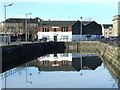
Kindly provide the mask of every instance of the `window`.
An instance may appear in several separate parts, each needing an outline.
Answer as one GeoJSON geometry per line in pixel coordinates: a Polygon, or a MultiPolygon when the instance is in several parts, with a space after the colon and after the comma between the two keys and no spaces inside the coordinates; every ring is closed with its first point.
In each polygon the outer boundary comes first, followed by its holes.
{"type": "Polygon", "coordinates": [[[54,32],[57,32],[57,28],[54,28],[54,32]]]}
{"type": "Polygon", "coordinates": [[[54,54],[54,57],[58,57],[57,54],[54,54]]]}
{"type": "Polygon", "coordinates": [[[19,29],[22,29],[22,27],[19,27],[19,29]]]}
{"type": "Polygon", "coordinates": [[[45,60],[44,62],[43,60],[43,65],[45,66],[49,65],[49,60],[45,60]]]}
{"type": "Polygon", "coordinates": [[[62,60],[62,65],[68,65],[68,60],[62,60]]]}
{"type": "Polygon", "coordinates": [[[55,59],[54,64],[57,64],[57,60],[56,61],[55,59]]]}
{"type": "Polygon", "coordinates": [[[49,28],[47,27],[45,27],[41,30],[44,32],[49,32],[49,28]]]}
{"type": "Polygon", "coordinates": [[[68,32],[68,27],[62,27],[62,32],[68,32]]]}
{"type": "Polygon", "coordinates": [[[60,39],[64,40],[68,40],[68,36],[66,35],[64,35],[60,37],[62,38],[60,39]]]}
{"type": "Polygon", "coordinates": [[[10,27],[7,27],[8,30],[10,27]]]}
{"type": "Polygon", "coordinates": [[[90,38],[91,36],[91,34],[87,34],[86,37],[90,38]]]}
{"type": "Polygon", "coordinates": [[[112,32],[109,32],[109,34],[112,34],[112,32]]]}

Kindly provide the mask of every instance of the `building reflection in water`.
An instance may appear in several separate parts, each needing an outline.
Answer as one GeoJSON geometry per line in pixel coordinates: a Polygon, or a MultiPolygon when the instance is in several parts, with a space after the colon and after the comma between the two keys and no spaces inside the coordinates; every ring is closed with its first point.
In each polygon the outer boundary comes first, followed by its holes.
{"type": "MultiPolygon", "coordinates": [[[[95,54],[82,54],[82,55],[79,53],[65,53],[61,54],[49,54],[49,55],[38,58],[37,63],[39,71],[75,71],[75,70],[79,72],[81,71],[81,75],[83,75],[82,70],[94,70],[98,67],[101,66],[102,62],[101,58],[95,54]],[[82,56],[82,60],[81,58],[82,56]]],[[[115,72],[115,70],[111,65],[111,68],[107,62],[105,63],[104,61],[105,67],[106,67],[110,68],[108,70],[110,71],[112,76],[116,79],[118,83],[118,87],[120,88],[120,73],[116,72],[115,72]],[[116,74],[116,73],[117,73],[117,77],[116,74]]],[[[113,87],[115,86],[113,83],[113,87]]]]}
{"type": "Polygon", "coordinates": [[[79,53],[72,53],[74,54],[70,53],[65,53],[61,54],[49,54],[49,55],[38,58],[38,62],[37,63],[40,71],[72,71],[77,70],[75,71],[86,70],[94,70],[99,66],[103,63],[102,62],[101,60],[97,55],[93,54],[86,54],[80,55],[79,53]],[[81,61],[81,57],[82,55],[82,64],[81,61]]]}
{"type": "MultiPolygon", "coordinates": [[[[80,70],[95,70],[98,66],[100,66],[102,63],[101,59],[96,55],[95,54],[82,55],[80,56],[78,55],[78,56],[75,56],[74,54],[72,58],[72,67],[75,68],[77,71],[80,71],[80,70]],[[81,58],[80,57],[82,57],[82,61],[81,61],[81,58]],[[82,62],[82,63],[81,62],[82,62]]],[[[77,55],[77,54],[76,54],[77,55]]]]}
{"type": "MultiPolygon", "coordinates": [[[[38,69],[38,71],[39,75],[41,71],[77,71],[83,74],[81,75],[83,75],[85,74],[81,71],[88,70],[94,70],[100,66],[101,66],[102,62],[101,58],[95,54],[82,54],[82,55],[79,53],[63,53],[59,54],[55,53],[56,54],[49,54],[45,56],[40,57],[35,60],[34,60],[18,67],[19,69],[23,68],[26,72],[26,77],[25,82],[28,84],[32,84],[34,82],[29,78],[33,76],[33,74],[29,72],[29,68],[32,67],[34,67],[38,69]],[[82,62],[81,59],[81,55],[82,57],[82,62]]],[[[119,71],[117,71],[114,65],[109,62],[105,61],[103,61],[105,65],[105,67],[107,67],[111,74],[118,83],[118,87],[120,87],[120,75],[119,71]]],[[[17,71],[16,69],[15,72],[17,71]]],[[[114,85],[113,86],[114,88],[114,85]]]]}
{"type": "Polygon", "coordinates": [[[42,71],[69,71],[73,70],[71,71],[75,70],[71,67],[72,65],[72,53],[64,53],[60,54],[49,54],[49,55],[38,58],[37,62],[39,70],[42,71]]]}

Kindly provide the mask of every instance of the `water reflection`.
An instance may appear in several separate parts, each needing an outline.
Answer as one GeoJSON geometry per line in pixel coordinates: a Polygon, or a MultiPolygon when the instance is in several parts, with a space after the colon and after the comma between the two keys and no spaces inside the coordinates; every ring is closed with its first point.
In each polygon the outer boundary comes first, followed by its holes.
{"type": "Polygon", "coordinates": [[[61,54],[52,54],[38,58],[37,63],[40,71],[70,71],[73,70],[71,71],[75,70],[72,68],[72,53],[63,53],[61,54]]]}
{"type": "Polygon", "coordinates": [[[52,54],[38,58],[37,62],[39,69],[39,71],[76,71],[74,70],[79,71],[83,69],[84,70],[90,70],[88,69],[93,70],[94,70],[99,66],[103,63],[102,62],[100,58],[95,54],[85,54],[81,55],[77,53],[65,53],[61,54],[52,54]],[[81,61],[81,56],[82,58],[82,64],[81,61]]]}
{"type": "Polygon", "coordinates": [[[13,69],[12,69],[1,74],[3,86],[3,88],[113,88],[113,84],[115,89],[117,86],[118,88],[117,84],[112,77],[107,69],[103,67],[106,65],[102,64],[102,63],[101,59],[95,54],[82,54],[82,55],[79,53],[62,53],[58,54],[56,53],[54,54],[49,54],[45,56],[40,57],[35,60],[26,63],[13,69]],[[96,80],[94,81],[93,79],[95,78],[96,80]],[[112,78],[112,80],[108,80],[111,79],[112,78]],[[82,73],[82,78],[81,76],[82,73]],[[81,58],[82,56],[82,60],[81,58]]]}
{"type": "Polygon", "coordinates": [[[77,71],[84,70],[94,70],[103,63],[102,62],[101,60],[97,55],[93,54],[83,55],[79,56],[79,53],[78,56],[76,56],[77,54],[76,55],[74,54],[72,58],[72,63],[73,69],[74,67],[77,71]],[[82,56],[82,60],[81,58],[82,56]]]}
{"type": "Polygon", "coordinates": [[[31,84],[33,83],[30,81],[29,80],[28,75],[33,75],[30,73],[28,74],[29,65],[29,61],[27,64],[26,62],[26,83],[31,84]]]}

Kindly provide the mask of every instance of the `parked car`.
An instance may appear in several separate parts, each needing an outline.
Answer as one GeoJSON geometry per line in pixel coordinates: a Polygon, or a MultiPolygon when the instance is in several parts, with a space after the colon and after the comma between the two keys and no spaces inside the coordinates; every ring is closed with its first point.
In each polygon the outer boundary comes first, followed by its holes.
{"type": "Polygon", "coordinates": [[[44,42],[47,42],[47,38],[45,37],[44,37],[38,41],[42,43],[44,42]]]}

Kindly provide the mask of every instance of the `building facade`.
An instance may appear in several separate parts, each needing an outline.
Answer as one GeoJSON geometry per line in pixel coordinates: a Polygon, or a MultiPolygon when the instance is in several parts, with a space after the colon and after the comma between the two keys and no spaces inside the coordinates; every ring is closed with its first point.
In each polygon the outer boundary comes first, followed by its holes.
{"type": "Polygon", "coordinates": [[[17,37],[21,36],[21,38],[25,39],[25,34],[27,33],[28,40],[31,38],[35,38],[36,33],[37,35],[38,29],[38,24],[39,22],[38,21],[42,19],[37,18],[31,19],[33,18],[28,19],[24,18],[9,18],[5,21],[2,21],[0,24],[0,34],[4,34],[3,35],[5,34],[9,36],[10,35],[12,37],[17,37]]]}
{"type": "Polygon", "coordinates": [[[90,23],[86,25],[85,32],[86,38],[89,38],[93,40],[98,39],[100,39],[102,36],[102,26],[101,25],[94,21],[90,22],[90,23]]]}
{"type": "Polygon", "coordinates": [[[78,20],[78,21],[73,24],[72,27],[72,39],[73,41],[77,41],[82,40],[80,39],[85,36],[83,34],[85,34],[85,25],[78,20]],[[81,29],[82,27],[82,31],[81,33],[81,29]],[[82,37],[81,35],[82,34],[82,37]]]}
{"type": "Polygon", "coordinates": [[[120,39],[120,15],[115,15],[117,16],[113,16],[113,21],[112,19],[113,23],[113,36],[115,37],[119,37],[120,39]]]}
{"type": "Polygon", "coordinates": [[[44,70],[51,71],[55,71],[53,70],[58,71],[62,71],[62,70],[66,71],[65,70],[69,71],[73,71],[77,70],[75,71],[86,70],[94,70],[99,66],[103,63],[102,62],[101,60],[97,55],[93,54],[83,54],[81,55],[77,53],[62,53],[60,54],[49,54],[46,56],[45,56],[38,58],[37,63],[38,66],[40,71],[46,71],[44,70]],[[82,60],[81,58],[82,55],[82,60]]]}
{"type": "Polygon", "coordinates": [[[81,40],[82,37],[82,40],[86,40],[90,39],[94,40],[96,39],[100,39],[102,35],[102,29],[101,25],[98,24],[94,21],[82,21],[82,24],[79,20],[77,21],[41,21],[39,26],[38,39],[40,40],[45,37],[47,38],[47,41],[77,41],[81,40]],[[82,27],[82,31],[81,33],[81,29],[82,27]]]}
{"type": "Polygon", "coordinates": [[[104,38],[109,38],[113,37],[113,25],[111,24],[105,24],[101,25],[103,26],[103,34],[104,38]]]}
{"type": "Polygon", "coordinates": [[[72,40],[74,41],[78,41],[82,39],[83,40],[93,40],[100,39],[102,36],[102,29],[101,25],[100,25],[94,21],[82,21],[82,23],[79,21],[78,21],[72,25],[72,37],[73,35],[72,40]],[[81,30],[82,28],[82,32],[81,30]]]}
{"type": "Polygon", "coordinates": [[[41,21],[39,26],[38,39],[39,40],[45,37],[47,38],[47,41],[72,41],[72,24],[76,22],[74,21],[41,21]]]}

